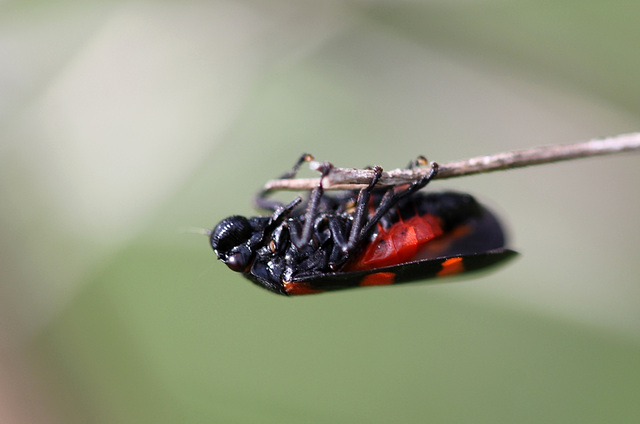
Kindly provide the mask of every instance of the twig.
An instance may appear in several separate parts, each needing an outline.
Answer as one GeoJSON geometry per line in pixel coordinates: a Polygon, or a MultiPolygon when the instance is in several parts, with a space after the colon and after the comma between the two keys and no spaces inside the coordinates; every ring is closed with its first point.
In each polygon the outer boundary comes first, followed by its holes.
{"type": "MultiPolygon", "coordinates": [[[[632,151],[640,151],[640,133],[633,133],[572,144],[544,146],[477,157],[460,161],[439,164],[438,179],[450,178],[554,162],[632,151]]],[[[349,189],[360,188],[366,185],[373,176],[373,171],[351,168],[333,168],[323,183],[324,189],[349,189]]],[[[428,172],[428,168],[420,168],[415,170],[399,169],[384,172],[377,185],[381,187],[409,183],[428,172]]],[[[310,190],[319,184],[319,178],[308,179],[281,179],[268,181],[264,187],[264,191],[285,190],[310,190]]],[[[318,167],[318,162],[311,162],[312,169],[318,167]]]]}

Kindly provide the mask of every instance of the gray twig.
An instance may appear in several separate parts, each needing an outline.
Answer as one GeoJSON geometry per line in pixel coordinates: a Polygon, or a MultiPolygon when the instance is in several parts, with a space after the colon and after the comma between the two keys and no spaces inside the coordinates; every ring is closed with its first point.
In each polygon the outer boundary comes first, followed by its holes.
{"type": "MultiPolygon", "coordinates": [[[[453,162],[439,164],[438,179],[450,178],[541,164],[632,151],[640,151],[640,132],[622,135],[572,144],[543,146],[526,149],[500,153],[453,162]]],[[[364,169],[346,168],[333,168],[323,182],[323,188],[328,189],[351,189],[365,187],[373,176],[373,171],[364,169]]],[[[391,170],[383,173],[378,185],[382,187],[409,183],[426,174],[430,169],[422,167],[414,170],[400,169],[391,170]]],[[[264,187],[264,191],[285,190],[307,190],[312,189],[319,184],[319,178],[307,178],[303,179],[281,179],[268,181],[264,187]]],[[[317,162],[311,162],[311,169],[319,167],[317,162]]]]}

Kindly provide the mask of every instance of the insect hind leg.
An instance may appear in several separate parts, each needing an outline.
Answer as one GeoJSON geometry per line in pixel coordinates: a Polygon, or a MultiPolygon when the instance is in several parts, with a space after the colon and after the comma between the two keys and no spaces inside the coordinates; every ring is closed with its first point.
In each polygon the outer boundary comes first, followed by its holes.
{"type": "Polygon", "coordinates": [[[411,195],[424,187],[437,175],[438,169],[438,164],[433,162],[429,172],[411,184],[405,189],[397,192],[393,187],[389,188],[383,197],[373,216],[362,229],[359,233],[355,241],[355,245],[357,245],[368,236],[369,233],[376,224],[401,200],[411,195]]]}
{"type": "Polygon", "coordinates": [[[363,228],[371,193],[382,175],[382,168],[378,166],[373,167],[374,175],[368,186],[360,191],[358,198],[354,217],[347,244],[343,249],[345,253],[354,249],[359,243],[361,239],[362,228],[363,228]]]}
{"type": "Polygon", "coordinates": [[[369,203],[370,195],[382,175],[382,168],[378,166],[373,167],[374,175],[368,186],[362,189],[358,195],[355,208],[352,219],[347,219],[345,215],[340,214],[329,218],[328,225],[333,243],[332,250],[326,265],[332,270],[338,270],[350,257],[354,250],[358,248],[359,243],[361,239],[360,236],[365,220],[369,203]]]}

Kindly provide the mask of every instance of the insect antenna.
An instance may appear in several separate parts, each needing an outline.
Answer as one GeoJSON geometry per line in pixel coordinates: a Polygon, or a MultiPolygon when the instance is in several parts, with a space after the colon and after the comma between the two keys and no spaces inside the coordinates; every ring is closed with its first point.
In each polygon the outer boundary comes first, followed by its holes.
{"type": "Polygon", "coordinates": [[[209,236],[211,236],[213,230],[199,227],[180,227],[179,229],[178,227],[178,232],[183,233],[195,233],[204,235],[209,236]]]}

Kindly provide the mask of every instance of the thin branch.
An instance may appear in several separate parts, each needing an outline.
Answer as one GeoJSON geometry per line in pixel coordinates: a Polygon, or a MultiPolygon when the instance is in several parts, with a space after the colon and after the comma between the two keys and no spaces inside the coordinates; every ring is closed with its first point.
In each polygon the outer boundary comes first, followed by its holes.
{"type": "MultiPolygon", "coordinates": [[[[575,159],[633,151],[640,151],[640,133],[633,133],[572,144],[544,146],[477,157],[465,160],[440,164],[436,178],[443,179],[542,164],[575,159]]],[[[333,168],[323,183],[324,189],[351,189],[365,187],[373,176],[373,171],[351,168],[333,168]]],[[[384,172],[377,185],[381,187],[409,183],[428,172],[429,168],[420,168],[415,170],[399,169],[384,172]]],[[[266,183],[264,191],[282,190],[307,190],[312,189],[320,183],[318,177],[309,179],[288,179],[272,180],[266,183]]],[[[313,170],[319,166],[318,162],[311,162],[310,166],[313,170]]]]}

